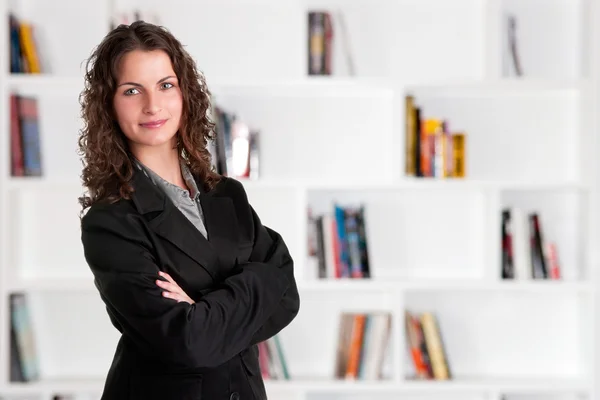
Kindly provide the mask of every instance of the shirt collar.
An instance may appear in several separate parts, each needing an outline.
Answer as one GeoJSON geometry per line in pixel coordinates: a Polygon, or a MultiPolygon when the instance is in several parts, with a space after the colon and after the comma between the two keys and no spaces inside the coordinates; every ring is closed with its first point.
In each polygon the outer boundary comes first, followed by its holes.
{"type": "MultiPolygon", "coordinates": [[[[152,170],[136,158],[133,159],[138,169],[144,172],[147,177],[156,185],[168,192],[174,191],[187,192],[188,191],[165,180],[152,170]]],[[[184,160],[180,159],[180,167],[182,172],[182,176],[188,188],[190,188],[190,194],[191,198],[196,199],[200,194],[200,192],[191,171],[184,160]]]]}

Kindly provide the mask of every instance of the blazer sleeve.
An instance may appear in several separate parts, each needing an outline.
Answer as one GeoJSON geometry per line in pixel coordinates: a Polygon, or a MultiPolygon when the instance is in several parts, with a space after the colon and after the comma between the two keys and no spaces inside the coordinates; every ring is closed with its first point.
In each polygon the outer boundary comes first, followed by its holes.
{"type": "Polygon", "coordinates": [[[90,210],[82,221],[82,240],[85,257],[95,277],[95,283],[111,315],[111,319],[121,325],[122,332],[149,358],[158,359],[174,369],[213,367],[220,365],[249,346],[255,334],[274,313],[289,285],[285,272],[262,263],[248,263],[235,274],[220,282],[213,290],[191,305],[185,302],[177,302],[162,296],[162,289],[156,285],[159,269],[153,254],[152,247],[142,221],[132,214],[119,215],[105,210],[90,210]]]}
{"type": "Polygon", "coordinates": [[[253,249],[249,259],[251,265],[260,264],[271,270],[277,270],[284,274],[289,285],[283,296],[278,302],[269,318],[261,324],[261,326],[252,339],[251,344],[259,343],[277,334],[293,320],[299,312],[300,300],[294,273],[294,262],[283,238],[278,232],[262,224],[260,218],[254,209],[249,203],[244,190],[243,195],[252,217],[253,241],[253,249]]]}

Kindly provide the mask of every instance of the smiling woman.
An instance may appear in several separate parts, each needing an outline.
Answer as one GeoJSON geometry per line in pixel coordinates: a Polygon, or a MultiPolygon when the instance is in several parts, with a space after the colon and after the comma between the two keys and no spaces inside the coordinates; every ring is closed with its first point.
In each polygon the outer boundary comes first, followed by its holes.
{"type": "Polygon", "coordinates": [[[216,174],[212,169],[207,141],[213,138],[213,124],[208,118],[210,98],[202,76],[180,43],[164,28],[142,22],[128,26],[122,25],[111,31],[94,52],[87,65],[86,86],[80,97],[84,126],[78,140],[84,164],[82,179],[89,193],[79,199],[82,206],[81,236],[85,256],[112,322],[122,335],[106,380],[102,399],[178,399],[266,399],[258,358],[257,344],[275,335],[290,323],[299,312],[299,297],[294,277],[293,262],[283,238],[276,232],[262,224],[239,181],[216,174]]]}

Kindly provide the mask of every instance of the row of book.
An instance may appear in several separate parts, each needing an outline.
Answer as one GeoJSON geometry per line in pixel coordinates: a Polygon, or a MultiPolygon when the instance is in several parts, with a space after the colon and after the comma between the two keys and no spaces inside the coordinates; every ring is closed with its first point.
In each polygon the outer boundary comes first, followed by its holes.
{"type": "Polygon", "coordinates": [[[256,129],[252,129],[244,120],[234,113],[225,110],[217,105],[212,109],[212,120],[215,124],[216,140],[208,142],[208,147],[212,157],[212,165],[215,171],[222,175],[237,178],[242,178],[255,180],[260,177],[260,154],[259,141],[260,131],[256,129]]]}
{"type": "Polygon", "coordinates": [[[466,133],[452,131],[447,120],[440,118],[426,117],[422,107],[418,105],[414,96],[405,95],[405,172],[406,176],[421,177],[450,178],[464,178],[466,174],[466,133]]]}
{"type": "Polygon", "coordinates": [[[10,144],[11,176],[42,176],[42,171],[40,136],[40,129],[37,98],[30,96],[25,96],[14,93],[10,95],[10,144]]]}
{"type": "Polygon", "coordinates": [[[333,31],[332,16],[330,12],[324,11],[310,11],[308,14],[308,75],[332,75],[332,55],[333,49],[332,45],[333,35],[333,31]]]}
{"type": "MultiPolygon", "coordinates": [[[[352,52],[348,34],[349,28],[346,23],[344,13],[339,9],[335,11],[319,9],[321,10],[310,10],[308,13],[308,41],[307,45],[308,53],[308,65],[307,72],[309,76],[318,75],[324,76],[328,75],[339,74],[347,73],[348,76],[356,76],[356,70],[354,56],[352,52]],[[334,51],[341,51],[341,57],[334,57],[334,51]],[[342,64],[334,65],[334,60],[344,60],[342,64]]],[[[355,29],[360,29],[360,27],[355,27],[355,29]]]]}
{"type": "Polygon", "coordinates": [[[506,279],[526,280],[531,279],[547,279],[556,280],[561,279],[561,270],[556,243],[547,238],[542,227],[541,218],[538,212],[528,212],[518,207],[507,207],[502,210],[501,227],[501,278],[506,279]]]}
{"type": "Polygon", "coordinates": [[[336,355],[335,370],[335,378],[346,380],[379,380],[383,379],[384,364],[389,353],[388,347],[391,328],[391,313],[380,311],[382,312],[343,312],[340,317],[336,355]]]}
{"type": "Polygon", "coordinates": [[[334,278],[371,278],[366,227],[365,206],[344,206],[334,203],[332,212],[312,216],[312,209],[308,210],[308,234],[309,262],[317,263],[317,277],[323,279],[334,278]]]}
{"type": "Polygon", "coordinates": [[[290,380],[291,378],[290,372],[279,336],[276,335],[262,342],[258,343],[259,357],[259,363],[263,379],[276,380],[290,380]]]}
{"type": "MultiPolygon", "coordinates": [[[[35,25],[25,18],[19,18],[15,13],[10,12],[8,17],[9,21],[10,59],[10,73],[25,73],[34,74],[47,72],[48,67],[44,62],[40,48],[41,46],[39,40],[41,36],[35,25]]],[[[128,25],[138,20],[143,20],[147,22],[158,24],[157,14],[137,9],[122,11],[112,16],[111,21],[107,24],[107,28],[113,28],[120,24],[124,24],[128,25]]]]}
{"type": "Polygon", "coordinates": [[[10,382],[29,382],[36,381],[40,378],[39,369],[38,357],[29,305],[27,301],[27,296],[23,293],[14,293],[10,295],[10,382]]]}
{"type": "Polygon", "coordinates": [[[11,73],[39,73],[44,72],[41,64],[39,47],[35,27],[30,21],[19,19],[14,13],[9,13],[9,20],[10,60],[9,64],[11,73]]]}
{"type": "Polygon", "coordinates": [[[434,313],[428,311],[426,312],[417,313],[405,310],[405,322],[406,340],[414,369],[413,379],[424,380],[448,380],[452,378],[451,370],[437,317],[434,313]]]}

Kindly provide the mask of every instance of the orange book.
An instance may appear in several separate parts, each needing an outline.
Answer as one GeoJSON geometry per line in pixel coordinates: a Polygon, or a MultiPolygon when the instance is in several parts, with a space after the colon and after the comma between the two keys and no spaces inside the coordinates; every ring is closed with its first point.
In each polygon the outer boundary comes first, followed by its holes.
{"type": "Polygon", "coordinates": [[[405,322],[408,341],[410,351],[413,362],[415,368],[416,378],[421,379],[428,379],[428,369],[421,350],[422,339],[420,329],[419,322],[416,317],[409,312],[405,311],[405,322]]]}
{"type": "Polygon", "coordinates": [[[364,331],[366,320],[366,314],[356,314],[354,317],[352,333],[348,358],[348,362],[346,372],[346,379],[352,380],[357,379],[360,362],[360,358],[363,341],[364,331]]]}

